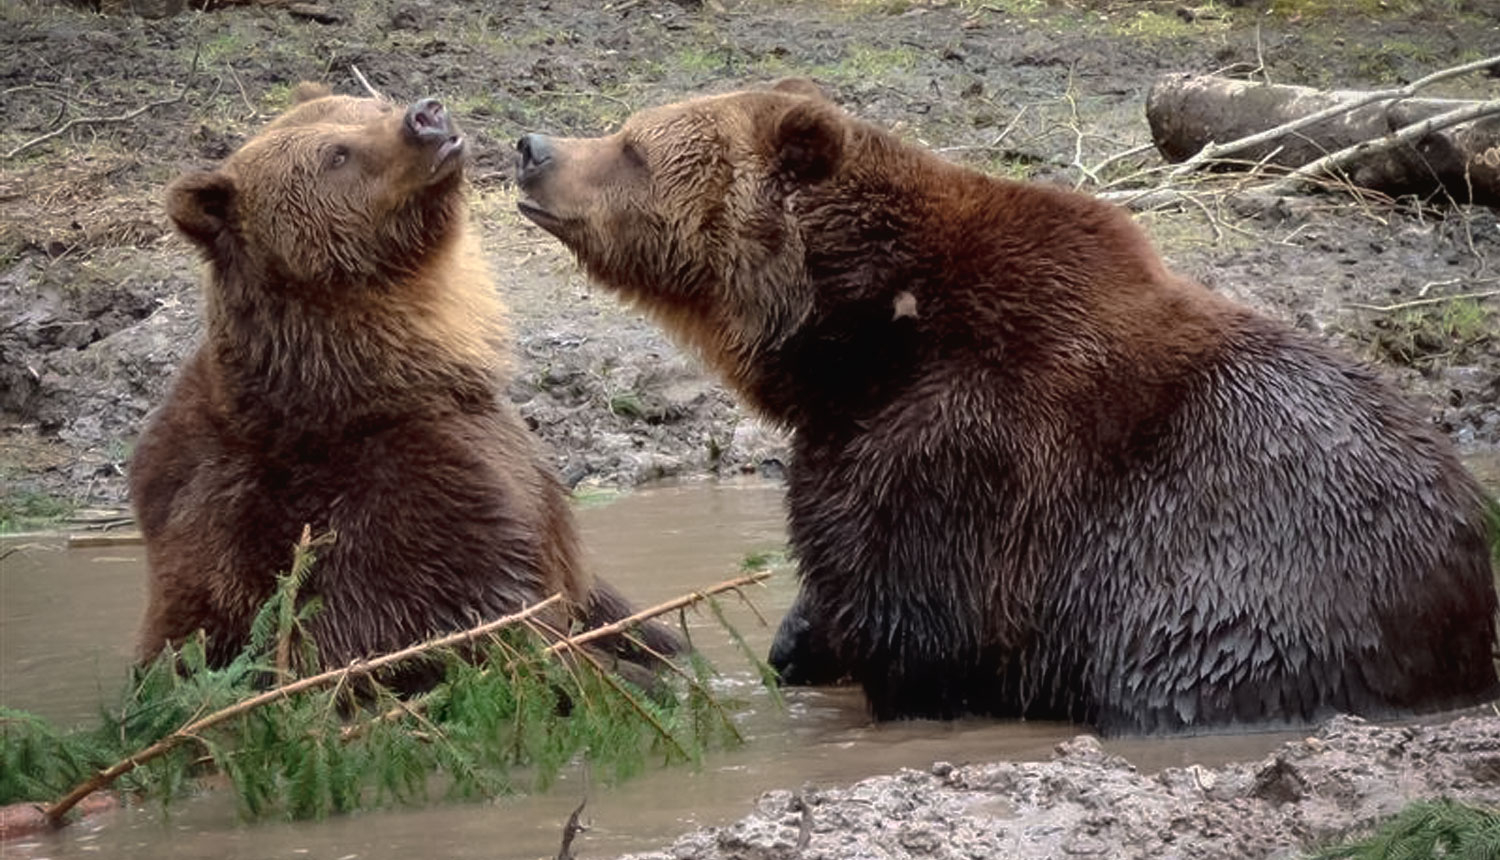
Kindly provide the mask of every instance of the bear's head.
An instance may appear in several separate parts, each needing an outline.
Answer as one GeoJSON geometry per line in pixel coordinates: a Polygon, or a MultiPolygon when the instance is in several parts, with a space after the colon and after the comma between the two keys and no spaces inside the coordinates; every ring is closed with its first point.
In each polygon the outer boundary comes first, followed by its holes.
{"type": "Polygon", "coordinates": [[[426,98],[401,109],[381,99],[330,95],[325,87],[304,84],[297,89],[298,103],[256,135],[215,170],[189,173],[172,184],[167,193],[166,210],[179,231],[198,246],[219,277],[236,272],[261,288],[280,286],[314,290],[384,282],[420,267],[420,261],[446,242],[465,217],[462,175],[465,141],[441,103],[426,98]]]}
{"type": "Polygon", "coordinates": [[[519,211],[571,248],[592,277],[650,313],[743,388],[757,354],[794,333],[813,308],[816,298],[806,270],[809,244],[817,231],[802,207],[817,207],[817,188],[834,185],[849,171],[847,148],[864,127],[835,107],[809,81],[789,80],[769,89],[711,96],[642,111],[630,117],[616,134],[594,139],[564,139],[529,133],[518,141],[519,211]]]}

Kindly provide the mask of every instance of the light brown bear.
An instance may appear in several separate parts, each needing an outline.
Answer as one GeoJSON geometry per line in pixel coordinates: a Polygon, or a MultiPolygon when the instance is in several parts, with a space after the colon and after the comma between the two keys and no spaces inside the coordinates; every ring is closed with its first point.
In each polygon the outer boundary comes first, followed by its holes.
{"type": "Polygon", "coordinates": [[[771,660],[793,683],[853,676],[879,718],[985,715],[1088,721],[1109,734],[1306,723],[1340,710],[1381,717],[1465,705],[1494,694],[1494,592],[1482,494],[1439,433],[1376,374],[1301,334],[1169,272],[1126,212],[1080,193],[998,179],[958,166],[843,113],[803,81],[644,110],[599,140],[526,135],[519,143],[520,210],[575,251],[589,273],[699,352],[755,409],[795,432],[789,491],[790,540],[800,567],[801,596],[779,632],[771,660]]]}
{"type": "MultiPolygon", "coordinates": [[[[151,592],[138,647],[143,660],[203,628],[213,665],[227,663],[244,645],[254,613],[270,594],[304,525],[336,537],[318,556],[308,588],[324,601],[310,628],[325,664],[339,665],[496,617],[560,592],[573,603],[550,618],[558,627],[614,621],[630,612],[623,598],[582,568],[569,500],[504,394],[508,348],[501,303],[468,221],[463,174],[466,142],[441,104],[428,98],[404,108],[376,99],[338,96],[304,85],[300,103],[271,123],[215,170],[185,174],[167,191],[167,213],[205,258],[206,334],[140,437],[130,467],[131,498],[146,541],[151,592]]],[[[667,630],[651,628],[648,643],[665,652],[676,646],[667,630]]]]}

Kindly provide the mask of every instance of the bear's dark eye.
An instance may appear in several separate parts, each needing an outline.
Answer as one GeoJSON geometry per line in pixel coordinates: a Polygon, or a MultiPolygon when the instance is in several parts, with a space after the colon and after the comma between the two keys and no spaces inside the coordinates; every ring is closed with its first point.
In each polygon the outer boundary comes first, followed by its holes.
{"type": "Polygon", "coordinates": [[[338,145],[330,149],[326,157],[325,166],[328,169],[335,169],[343,165],[348,161],[350,154],[348,147],[342,145],[338,145]]]}

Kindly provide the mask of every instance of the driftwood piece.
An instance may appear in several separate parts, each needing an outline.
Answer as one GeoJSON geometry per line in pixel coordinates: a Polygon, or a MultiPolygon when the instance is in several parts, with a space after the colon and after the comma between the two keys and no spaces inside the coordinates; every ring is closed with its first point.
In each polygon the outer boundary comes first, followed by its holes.
{"type": "Polygon", "coordinates": [[[1355,91],[1321,91],[1305,87],[1265,84],[1207,76],[1171,75],[1157,79],[1147,98],[1147,116],[1157,148],[1168,161],[1189,160],[1208,145],[1243,139],[1321,112],[1333,115],[1233,153],[1237,160],[1296,168],[1313,163],[1332,153],[1362,146],[1357,157],[1334,165],[1351,184],[1392,194],[1432,195],[1442,189],[1456,201],[1500,205],[1500,115],[1490,115],[1383,145],[1372,145],[1410,126],[1460,111],[1483,114],[1485,103],[1448,99],[1408,98],[1368,102],[1371,94],[1355,91]]]}

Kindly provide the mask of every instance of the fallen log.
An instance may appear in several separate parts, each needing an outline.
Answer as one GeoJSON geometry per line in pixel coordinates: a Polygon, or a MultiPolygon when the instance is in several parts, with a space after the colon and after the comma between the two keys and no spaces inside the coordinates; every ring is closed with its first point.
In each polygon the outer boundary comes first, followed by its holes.
{"type": "Polygon", "coordinates": [[[1216,158],[1233,154],[1230,166],[1261,163],[1288,168],[1313,167],[1297,175],[1294,184],[1324,177],[1392,195],[1413,194],[1429,196],[1444,192],[1460,203],[1500,204],[1500,102],[1400,97],[1412,88],[1374,93],[1354,91],[1320,91],[1312,88],[1179,74],[1160,77],[1148,93],[1146,112],[1156,147],[1168,161],[1223,166],[1216,158]],[[1348,152],[1337,159],[1326,159],[1331,154],[1348,152]]]}

